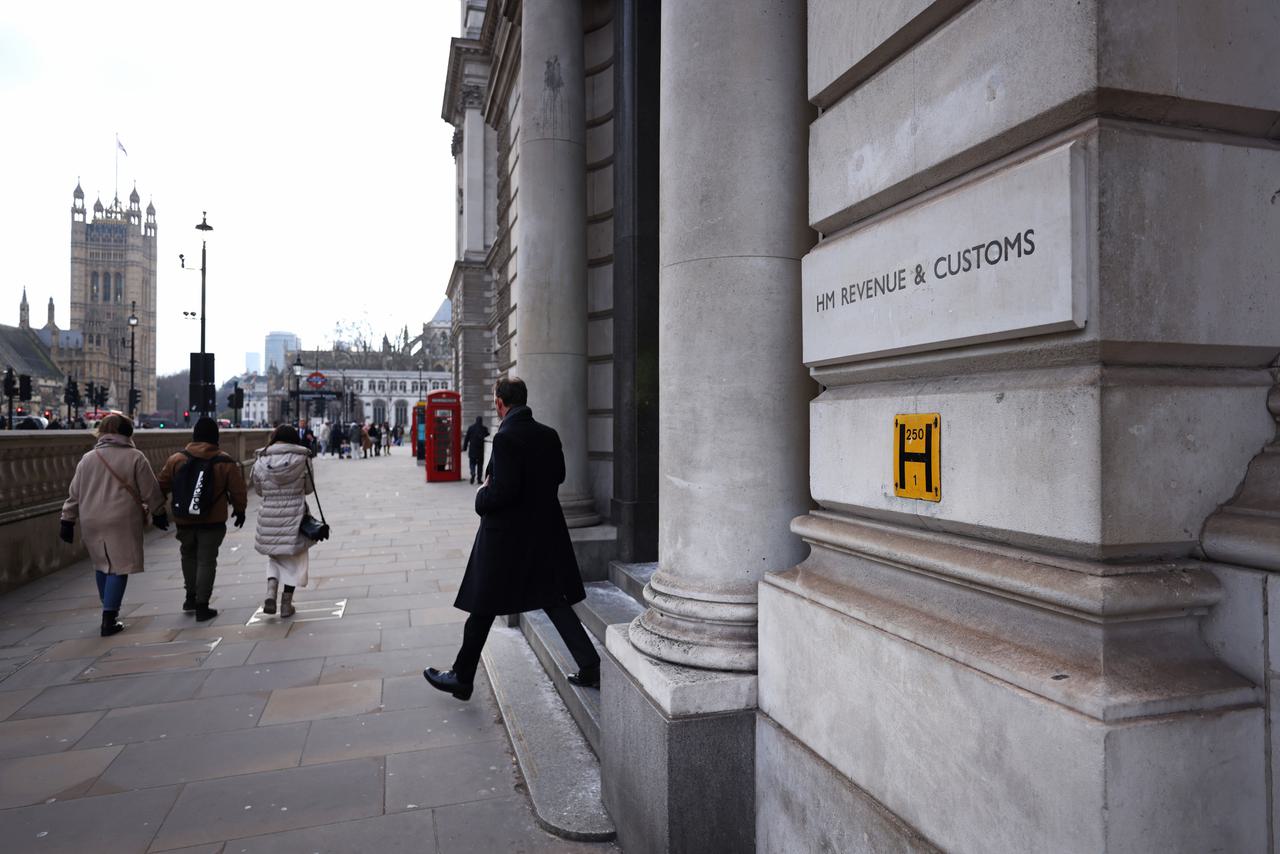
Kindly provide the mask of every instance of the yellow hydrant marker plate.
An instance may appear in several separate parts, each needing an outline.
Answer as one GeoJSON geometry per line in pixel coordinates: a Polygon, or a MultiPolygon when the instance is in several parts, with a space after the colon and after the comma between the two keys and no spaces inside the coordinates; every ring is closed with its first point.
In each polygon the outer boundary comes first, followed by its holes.
{"type": "Polygon", "coordinates": [[[895,416],[893,428],[893,475],[895,496],[936,502],[941,500],[940,456],[941,434],[939,413],[899,414],[895,416]]]}

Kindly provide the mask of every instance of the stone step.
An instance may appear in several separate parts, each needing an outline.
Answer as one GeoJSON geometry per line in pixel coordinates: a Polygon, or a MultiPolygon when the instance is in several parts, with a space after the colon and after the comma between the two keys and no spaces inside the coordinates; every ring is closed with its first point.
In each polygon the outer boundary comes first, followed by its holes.
{"type": "Polygon", "coordinates": [[[587,598],[573,607],[589,631],[603,644],[605,640],[605,633],[609,625],[621,623],[627,624],[644,611],[644,607],[628,594],[611,582],[590,582],[585,585],[587,598]]]}
{"type": "Polygon", "coordinates": [[[658,563],[625,563],[614,561],[609,564],[609,580],[616,586],[621,589],[643,606],[643,589],[658,568],[658,563]]]}
{"type": "MultiPolygon", "coordinates": [[[[592,748],[598,752],[600,741],[600,689],[584,688],[570,684],[567,677],[579,669],[549,618],[541,610],[520,614],[520,626],[538,662],[551,680],[563,703],[592,748]]],[[[605,655],[603,645],[593,637],[592,641],[601,657],[605,655]]]]}
{"type": "Polygon", "coordinates": [[[520,629],[496,626],[491,631],[481,656],[529,792],[538,825],[565,839],[585,841],[606,841],[615,838],[616,830],[602,803],[600,764],[520,629]]]}

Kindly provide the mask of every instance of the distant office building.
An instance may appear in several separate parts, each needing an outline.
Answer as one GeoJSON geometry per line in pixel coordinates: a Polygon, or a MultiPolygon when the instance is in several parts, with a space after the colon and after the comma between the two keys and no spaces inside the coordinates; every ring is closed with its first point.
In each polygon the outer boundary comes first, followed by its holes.
{"type": "Polygon", "coordinates": [[[261,353],[249,352],[246,355],[245,370],[247,374],[255,374],[261,372],[261,353]]]}
{"type": "Polygon", "coordinates": [[[284,369],[286,365],[286,353],[300,349],[300,340],[295,334],[288,332],[275,331],[270,333],[266,336],[265,345],[266,371],[270,371],[274,367],[280,370],[284,369]]]}

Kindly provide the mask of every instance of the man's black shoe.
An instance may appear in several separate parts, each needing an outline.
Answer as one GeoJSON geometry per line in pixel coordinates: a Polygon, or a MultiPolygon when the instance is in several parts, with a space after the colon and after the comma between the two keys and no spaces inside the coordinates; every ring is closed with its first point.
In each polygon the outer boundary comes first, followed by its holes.
{"type": "Polygon", "coordinates": [[[190,599],[185,599],[182,606],[182,610],[185,612],[193,612],[197,610],[196,604],[190,599]]]}
{"type": "Polygon", "coordinates": [[[567,678],[570,683],[579,687],[594,688],[599,688],[600,682],[600,671],[598,665],[597,667],[584,669],[576,673],[570,674],[567,678]]]}
{"type": "Polygon", "coordinates": [[[202,622],[210,620],[217,616],[219,612],[215,609],[210,608],[206,605],[197,605],[195,617],[197,621],[202,622]]]}
{"type": "Polygon", "coordinates": [[[473,690],[473,683],[460,681],[452,670],[442,672],[434,668],[428,668],[423,671],[424,678],[435,688],[450,694],[460,700],[466,701],[471,697],[473,690]]]}

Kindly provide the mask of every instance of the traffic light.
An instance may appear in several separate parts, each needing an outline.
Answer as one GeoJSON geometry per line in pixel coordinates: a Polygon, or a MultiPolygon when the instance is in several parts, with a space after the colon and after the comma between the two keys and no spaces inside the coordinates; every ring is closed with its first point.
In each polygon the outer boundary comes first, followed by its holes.
{"type": "Polygon", "coordinates": [[[190,410],[184,410],[183,415],[185,421],[187,426],[190,426],[190,410]]]}
{"type": "Polygon", "coordinates": [[[15,373],[11,367],[6,369],[3,381],[3,391],[5,397],[10,398],[17,396],[18,390],[15,373]]]}
{"type": "Polygon", "coordinates": [[[239,410],[243,410],[244,406],[244,390],[237,386],[233,392],[234,400],[233,409],[239,410]]]}
{"type": "Polygon", "coordinates": [[[130,389],[129,396],[130,394],[129,409],[130,413],[135,412],[140,408],[141,398],[141,389],[130,389]]]}
{"type": "Polygon", "coordinates": [[[314,415],[318,418],[325,416],[325,401],[322,399],[316,399],[314,402],[314,415]]]}
{"type": "Polygon", "coordinates": [[[86,384],[86,399],[89,405],[92,406],[96,405],[96,399],[97,397],[96,384],[91,381],[86,384]]]}
{"type": "Polygon", "coordinates": [[[31,376],[23,374],[18,376],[19,384],[19,399],[23,401],[28,401],[32,400],[32,389],[31,376]]]}
{"type": "Polygon", "coordinates": [[[73,383],[72,379],[68,377],[64,390],[64,403],[70,407],[74,402],[73,383]]]}

